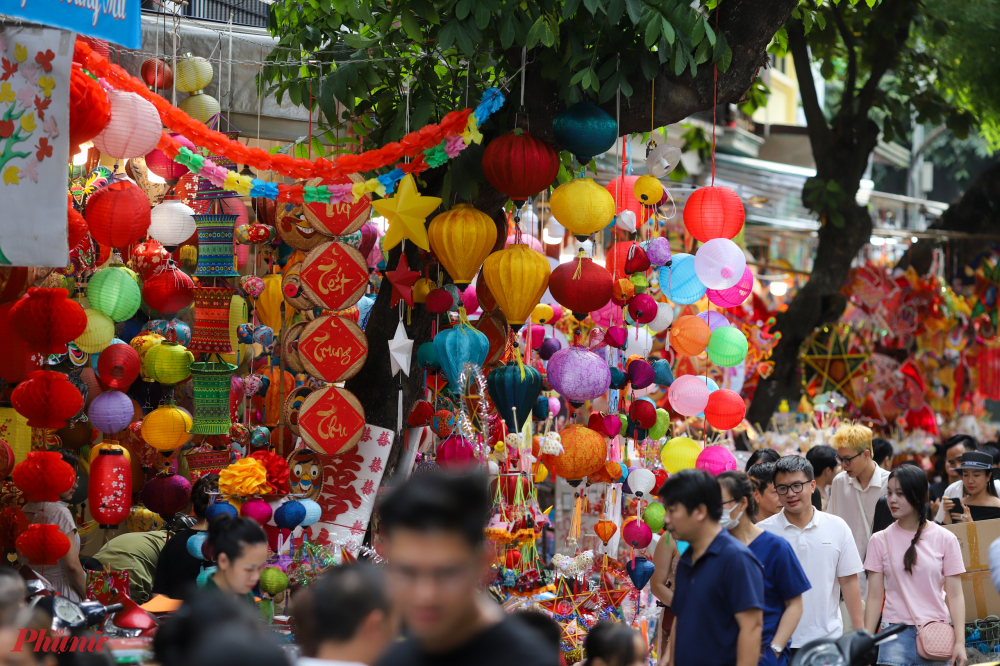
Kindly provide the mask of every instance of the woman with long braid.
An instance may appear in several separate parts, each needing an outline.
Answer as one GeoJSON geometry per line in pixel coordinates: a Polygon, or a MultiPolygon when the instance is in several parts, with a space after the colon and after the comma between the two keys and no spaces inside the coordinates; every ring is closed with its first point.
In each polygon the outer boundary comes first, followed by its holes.
{"type": "Polygon", "coordinates": [[[893,666],[926,666],[939,665],[964,666],[967,660],[965,648],[965,607],[960,575],[965,572],[959,542],[955,535],[927,518],[928,482],[924,472],[915,466],[901,466],[891,473],[888,480],[888,506],[896,522],[872,536],[865,560],[865,568],[870,574],[864,626],[870,633],[893,624],[902,623],[909,626],[896,640],[880,645],[877,664],[893,666]],[[955,642],[950,662],[925,660],[917,651],[917,627],[933,621],[951,623],[955,629],[955,642]],[[920,617],[911,615],[910,608],[920,617]]]}

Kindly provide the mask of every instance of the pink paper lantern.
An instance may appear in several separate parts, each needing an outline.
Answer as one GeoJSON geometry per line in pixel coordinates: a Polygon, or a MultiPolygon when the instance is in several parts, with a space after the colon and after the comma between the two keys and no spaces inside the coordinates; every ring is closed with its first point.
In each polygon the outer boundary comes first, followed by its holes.
{"type": "Polygon", "coordinates": [[[599,310],[591,312],[590,315],[595,324],[603,328],[607,328],[611,326],[612,317],[617,318],[617,312],[619,308],[611,301],[610,301],[599,310]]]}
{"type": "Polygon", "coordinates": [[[736,460],[732,453],[725,447],[720,445],[706,447],[698,456],[696,462],[696,469],[703,470],[715,476],[725,471],[737,470],[737,465],[736,460]]]}
{"type": "Polygon", "coordinates": [[[462,303],[467,313],[473,313],[479,310],[479,305],[475,286],[470,284],[465,289],[462,293],[461,296],[462,303]]]}
{"type": "Polygon", "coordinates": [[[668,396],[671,407],[680,414],[687,417],[697,415],[703,412],[708,403],[710,391],[705,382],[692,375],[677,377],[668,390],[668,396]]]}
{"type": "Polygon", "coordinates": [[[460,435],[454,434],[438,444],[436,452],[436,462],[442,469],[452,471],[461,471],[475,465],[478,461],[473,443],[468,439],[460,435]]]}
{"type": "Polygon", "coordinates": [[[549,413],[554,416],[558,414],[561,410],[561,403],[559,399],[555,397],[548,397],[549,405],[549,413]]]}
{"type": "Polygon", "coordinates": [[[265,525],[270,521],[273,511],[269,503],[260,498],[253,498],[242,504],[240,511],[240,516],[250,518],[261,525],[265,525]]]}
{"type": "Polygon", "coordinates": [[[625,543],[635,548],[641,549],[647,547],[652,540],[652,532],[650,527],[645,523],[640,520],[632,520],[622,527],[622,537],[625,543]]]}
{"type": "Polygon", "coordinates": [[[553,311],[552,322],[558,322],[562,318],[563,314],[563,310],[562,306],[554,302],[549,304],[553,311]]]}
{"type": "Polygon", "coordinates": [[[718,289],[727,289],[738,284],[746,267],[746,259],[740,247],[731,240],[724,238],[717,238],[708,241],[698,249],[695,258],[695,270],[699,279],[707,288],[718,289]]]}
{"type": "Polygon", "coordinates": [[[719,290],[711,289],[706,290],[709,300],[714,304],[720,307],[735,307],[742,304],[752,292],[753,286],[753,276],[749,268],[750,267],[746,267],[740,280],[736,285],[728,288],[719,290]]]}
{"type": "MultiPolygon", "coordinates": [[[[543,248],[541,242],[537,239],[529,235],[522,233],[521,240],[521,244],[526,244],[529,248],[538,252],[544,254],[543,248]]],[[[515,236],[513,235],[507,237],[505,248],[515,244],[515,236]]]]}
{"type": "MultiPolygon", "coordinates": [[[[537,324],[533,324],[530,326],[531,330],[531,349],[539,349],[543,343],[545,335],[545,330],[543,325],[537,324]]],[[[528,325],[521,328],[520,337],[523,345],[527,346],[527,333],[529,329],[528,325]]]]}
{"type": "Polygon", "coordinates": [[[709,325],[710,331],[714,331],[718,328],[731,325],[728,319],[722,314],[715,311],[707,311],[697,314],[696,316],[704,321],[709,325]]]}
{"type": "Polygon", "coordinates": [[[93,139],[94,146],[104,154],[121,159],[147,155],[157,147],[161,133],[161,121],[155,106],[137,94],[113,89],[109,94],[111,109],[111,119],[99,135],[93,139]]]}

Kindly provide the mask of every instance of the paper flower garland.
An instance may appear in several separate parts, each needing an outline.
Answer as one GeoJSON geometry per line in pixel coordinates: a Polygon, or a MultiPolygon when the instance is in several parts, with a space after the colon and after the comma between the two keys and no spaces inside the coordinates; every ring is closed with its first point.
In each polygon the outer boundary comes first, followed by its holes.
{"type": "Polygon", "coordinates": [[[219,492],[224,495],[249,496],[268,493],[270,487],[267,481],[267,470],[262,462],[255,458],[244,458],[222,469],[219,474],[219,492]]]}

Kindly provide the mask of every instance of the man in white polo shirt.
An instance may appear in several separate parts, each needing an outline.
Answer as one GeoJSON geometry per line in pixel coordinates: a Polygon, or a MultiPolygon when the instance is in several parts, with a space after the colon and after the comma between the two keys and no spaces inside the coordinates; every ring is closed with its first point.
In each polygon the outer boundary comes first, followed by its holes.
{"type": "Polygon", "coordinates": [[[812,586],[803,596],[803,615],[792,636],[792,652],[815,639],[841,636],[843,629],[843,621],[840,609],[840,599],[842,591],[853,629],[863,629],[863,615],[858,576],[864,569],[852,534],[846,523],[836,516],[816,510],[810,502],[815,486],[814,473],[811,465],[803,456],[783,456],[775,465],[774,482],[782,507],[782,512],[756,524],[761,528],[786,539],[792,546],[812,586]]]}
{"type": "MultiPolygon", "coordinates": [[[[887,493],[889,472],[878,465],[872,458],[872,430],[864,426],[850,423],[839,426],[830,443],[838,452],[838,457],[843,469],[832,481],[827,511],[843,519],[853,533],[858,553],[863,563],[871,536],[876,504],[879,499],[887,493]]],[[[867,577],[864,572],[859,577],[862,600],[867,596],[867,577]]]]}

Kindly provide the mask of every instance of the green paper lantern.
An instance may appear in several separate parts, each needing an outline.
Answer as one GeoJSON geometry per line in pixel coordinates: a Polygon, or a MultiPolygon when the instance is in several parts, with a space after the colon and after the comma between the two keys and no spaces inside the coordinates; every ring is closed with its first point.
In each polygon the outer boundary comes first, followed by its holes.
{"type": "Polygon", "coordinates": [[[642,517],[643,522],[650,528],[652,532],[657,533],[663,529],[665,521],[665,509],[663,505],[657,502],[653,502],[647,506],[643,512],[642,517]]]}
{"type": "Polygon", "coordinates": [[[109,267],[95,273],[88,283],[86,294],[91,307],[101,312],[117,322],[125,321],[133,316],[139,308],[141,301],[141,291],[131,271],[122,267],[109,267]]]}
{"type": "Polygon", "coordinates": [[[288,576],[278,567],[270,566],[262,570],[259,582],[260,589],[272,597],[279,594],[287,589],[289,582],[288,576]]]}
{"type": "Polygon", "coordinates": [[[742,331],[732,326],[721,326],[712,332],[707,348],[708,355],[711,361],[721,367],[735,367],[744,361],[748,352],[748,340],[742,331]]]}
{"type": "Polygon", "coordinates": [[[648,430],[647,437],[652,440],[657,440],[665,436],[670,423],[670,419],[669,412],[662,408],[656,408],[656,423],[648,430]]]}

